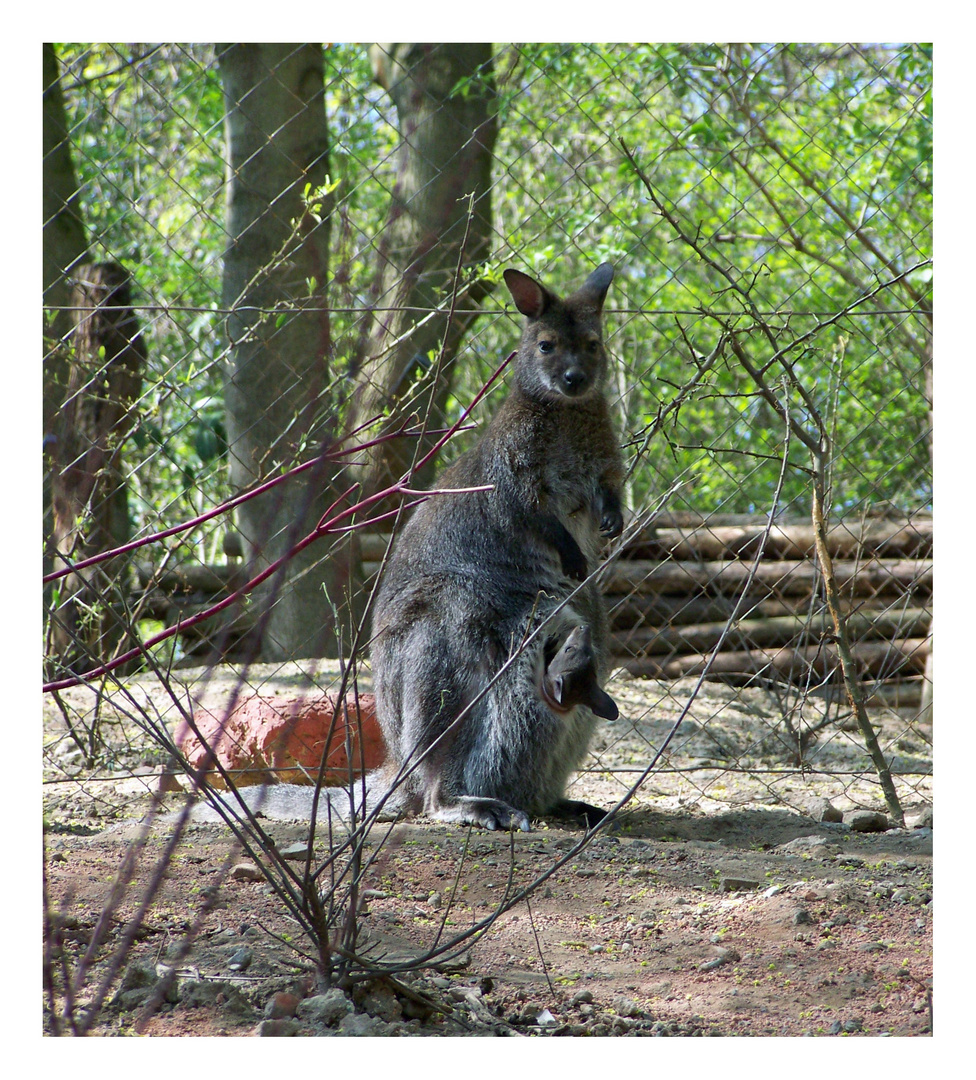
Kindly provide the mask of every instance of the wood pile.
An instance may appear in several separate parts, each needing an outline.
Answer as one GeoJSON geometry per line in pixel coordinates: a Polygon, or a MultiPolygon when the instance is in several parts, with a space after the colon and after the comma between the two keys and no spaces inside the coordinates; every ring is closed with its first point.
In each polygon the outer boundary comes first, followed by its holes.
{"type": "MultiPolygon", "coordinates": [[[[766,527],[762,521],[715,515],[708,519],[692,514],[661,515],[605,569],[603,583],[611,614],[615,654],[620,664],[635,675],[665,679],[700,674],[710,654],[719,646],[709,670],[714,675],[735,683],[759,679],[788,680],[805,686],[839,680],[839,661],[814,559],[813,528],[805,523],[772,527],[756,562],[766,527]],[[735,625],[727,625],[742,595],[743,599],[735,625]]],[[[863,679],[886,684],[890,693],[907,703],[918,691],[930,647],[933,531],[931,519],[869,520],[838,524],[828,531],[828,547],[843,600],[854,656],[863,679]]]]}
{"type": "MultiPolygon", "coordinates": [[[[760,561],[755,561],[766,530],[763,521],[739,516],[672,513],[660,515],[603,568],[601,581],[610,612],[615,662],[637,676],[667,679],[698,675],[720,641],[721,645],[709,669],[712,676],[736,683],[774,679],[810,686],[839,681],[839,661],[814,559],[813,529],[807,524],[776,525],[768,533],[760,561]],[[730,627],[729,622],[742,597],[737,619],[730,627]]],[[[828,542],[860,675],[873,685],[876,695],[907,704],[916,701],[930,647],[933,531],[930,517],[907,520],[872,519],[838,524],[829,530],[828,542]]],[[[217,599],[242,580],[242,568],[191,565],[151,576],[148,566],[140,570],[146,614],[171,624],[217,599]]],[[[388,541],[386,535],[362,535],[363,570],[367,581],[377,572],[388,541]]],[[[186,652],[198,655],[216,635],[211,627],[206,634],[185,643],[186,652]]],[[[246,629],[239,618],[237,643],[246,629]]]]}

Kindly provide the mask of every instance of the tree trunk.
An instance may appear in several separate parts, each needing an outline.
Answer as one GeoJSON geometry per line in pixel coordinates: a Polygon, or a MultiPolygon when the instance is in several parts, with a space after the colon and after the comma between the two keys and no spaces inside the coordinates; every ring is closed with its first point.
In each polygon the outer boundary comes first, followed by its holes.
{"type": "MultiPolygon", "coordinates": [[[[55,566],[65,565],[123,544],[129,537],[126,491],[120,468],[121,449],[134,425],[146,355],[137,318],[131,308],[129,275],[117,262],[75,266],[76,283],[70,298],[75,326],[66,397],[54,422],[51,480],[55,566]]],[[[120,617],[123,565],[116,559],[63,578],[57,608],[52,614],[52,639],[56,656],[64,668],[89,667],[94,661],[110,659],[126,628],[120,617]]]]}
{"type": "MultiPolygon", "coordinates": [[[[60,75],[60,65],[53,45],[46,42],[43,46],[42,171],[43,231],[42,238],[42,300],[44,315],[42,338],[42,411],[44,462],[42,535],[47,539],[53,535],[50,471],[53,460],[55,418],[65,399],[68,377],[68,341],[73,325],[69,310],[70,286],[68,275],[73,267],[87,260],[87,239],[80,206],[80,194],[71,155],[60,75]]],[[[53,567],[53,544],[44,543],[43,570],[46,575],[53,567]]],[[[48,611],[52,592],[49,586],[44,590],[44,608],[48,611]]]]}
{"type": "Polygon", "coordinates": [[[68,361],[65,343],[74,326],[68,308],[71,288],[67,275],[73,267],[87,259],[87,238],[80,207],[80,194],[71,156],[58,59],[52,44],[43,44],[43,103],[42,122],[43,164],[42,171],[43,235],[42,250],[44,325],[43,416],[45,442],[49,444],[55,417],[64,400],[68,377],[68,361]]]}
{"type": "MultiPolygon", "coordinates": [[[[324,101],[324,71],[321,45],[272,44],[218,45],[218,56],[225,100],[227,153],[227,243],[223,282],[230,355],[226,377],[226,407],[231,480],[241,490],[314,456],[332,437],[335,419],[329,408],[330,323],[326,303],[331,199],[325,193],[319,214],[309,212],[303,195],[308,185],[316,190],[327,181],[328,135],[324,101]]],[[[262,641],[262,656],[268,660],[336,654],[336,629],[331,606],[344,607],[347,583],[343,560],[326,542],[312,545],[286,563],[281,575],[274,575],[259,599],[270,607],[262,641]]],[[[242,505],[237,520],[249,565],[256,571],[287,555],[294,543],[308,533],[333,499],[334,475],[314,470],[242,505]]]]}
{"type": "MultiPolygon", "coordinates": [[[[384,416],[384,429],[392,430],[413,413],[433,427],[442,424],[452,365],[460,342],[477,315],[448,312],[460,265],[459,306],[470,310],[488,291],[479,269],[491,247],[491,164],[497,128],[494,110],[496,96],[490,44],[381,44],[370,49],[374,75],[396,104],[401,138],[399,165],[388,223],[382,241],[374,304],[375,316],[361,368],[352,425],[384,416]],[[427,314],[439,306],[444,309],[429,319],[427,314]]],[[[392,439],[377,447],[362,473],[365,488],[372,492],[401,477],[432,440],[392,439]]],[[[422,484],[431,476],[433,465],[415,481],[422,484]]]]}

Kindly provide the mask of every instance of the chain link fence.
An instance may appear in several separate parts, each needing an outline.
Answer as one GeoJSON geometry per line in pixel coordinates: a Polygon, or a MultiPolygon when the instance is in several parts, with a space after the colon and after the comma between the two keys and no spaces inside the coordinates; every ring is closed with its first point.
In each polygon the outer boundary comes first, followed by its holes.
{"type": "Polygon", "coordinates": [[[616,267],[603,322],[614,370],[611,396],[627,464],[627,528],[600,571],[613,625],[618,722],[603,725],[573,789],[608,804],[639,785],[629,806],[723,813],[733,806],[783,804],[802,809],[811,793],[850,807],[916,809],[931,798],[932,521],[931,418],[931,51],[916,45],[69,45],[46,47],[44,85],[46,804],[53,817],[125,816],[166,771],[175,725],[201,701],[250,694],[368,685],[368,617],[372,588],[405,491],[432,483],[434,464],[401,481],[448,429],[437,469],[470,445],[504,393],[504,376],[468,417],[466,412],[516,343],[521,322],[501,284],[502,269],[515,265],[565,294],[603,260],[616,267]]]}

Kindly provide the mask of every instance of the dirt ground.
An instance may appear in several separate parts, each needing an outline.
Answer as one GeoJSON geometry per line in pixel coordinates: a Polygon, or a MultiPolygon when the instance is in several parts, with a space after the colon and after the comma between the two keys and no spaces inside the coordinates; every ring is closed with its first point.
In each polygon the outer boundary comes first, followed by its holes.
{"type": "MultiPolygon", "coordinates": [[[[671,752],[606,831],[573,854],[582,833],[559,822],[535,822],[532,833],[500,834],[413,821],[375,827],[365,854],[376,854],[365,881],[358,950],[388,964],[413,957],[487,919],[484,930],[434,965],[356,988],[342,1022],[314,1014],[320,994],[302,931],[264,876],[231,869],[246,861],[225,825],[191,823],[146,910],[139,909],[172,831],[172,824],[153,825],[123,898],[109,905],[114,880],[141,834],[160,762],[117,713],[102,712],[117,760],[90,770],[76,763],[60,710],[45,702],[45,858],[49,904],[58,930],[54,969],[76,973],[94,938],[99,944],[76,994],[83,1006],[110,972],[118,947],[132,937],[91,1033],[169,1036],[258,1034],[606,1036],[773,1035],[917,1036],[930,1034],[932,1022],[932,830],[925,827],[859,833],[847,823],[817,821],[825,797],[839,810],[883,809],[862,756],[856,779],[837,766],[861,751],[852,735],[824,737],[818,773],[778,768],[768,758],[778,700],[772,695],[709,684],[695,699],[671,752]],[[169,968],[176,982],[147,1017],[146,999],[169,968]],[[549,873],[532,893],[505,911],[507,898],[549,873]]],[[[626,719],[599,729],[592,760],[569,794],[606,807],[616,804],[688,700],[689,688],[632,680],[609,686],[626,719]]],[[[910,827],[931,796],[924,735],[894,713],[878,721],[902,756],[899,785],[910,827]]],[[[166,714],[158,689],[144,682],[130,685],[125,713],[131,717],[166,714]]],[[[280,851],[308,840],[308,825],[266,820],[264,827],[280,851]]],[[[64,696],[69,715],[84,716],[86,690],[64,696]]],[[[320,827],[311,860],[318,866],[329,851],[320,827]]],[[[177,809],[184,796],[172,794],[167,809],[177,809]]],[[[45,1031],[53,1030],[45,1001],[45,1031]]]]}

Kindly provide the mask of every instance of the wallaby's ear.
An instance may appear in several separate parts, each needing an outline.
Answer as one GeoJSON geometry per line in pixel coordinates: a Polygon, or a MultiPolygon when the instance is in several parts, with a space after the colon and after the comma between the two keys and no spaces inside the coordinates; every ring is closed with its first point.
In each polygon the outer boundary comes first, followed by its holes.
{"type": "Polygon", "coordinates": [[[592,711],[598,716],[611,721],[618,719],[619,713],[618,707],[611,697],[604,691],[595,685],[591,696],[591,700],[587,702],[592,711]]]}
{"type": "Polygon", "coordinates": [[[588,277],[576,294],[578,298],[590,303],[600,312],[603,306],[607,291],[614,275],[614,269],[612,263],[604,262],[597,267],[588,277]]]}
{"type": "Polygon", "coordinates": [[[557,675],[551,679],[551,691],[553,699],[561,706],[565,705],[565,681],[563,675],[557,675]]]}
{"type": "Polygon", "coordinates": [[[504,271],[503,277],[518,310],[524,315],[531,318],[537,318],[541,316],[549,305],[550,295],[544,287],[527,275],[515,269],[509,268],[504,271]]]}

